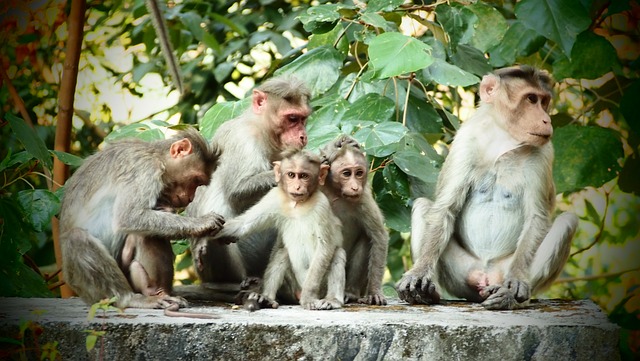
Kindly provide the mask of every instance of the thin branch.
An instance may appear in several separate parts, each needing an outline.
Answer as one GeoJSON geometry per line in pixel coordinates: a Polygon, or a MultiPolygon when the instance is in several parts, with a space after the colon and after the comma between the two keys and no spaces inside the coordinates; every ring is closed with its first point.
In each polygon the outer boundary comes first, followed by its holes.
{"type": "Polygon", "coordinates": [[[10,96],[18,109],[24,121],[32,128],[34,127],[34,124],[30,117],[23,100],[20,96],[15,88],[12,83],[5,70],[4,62],[0,58],[0,75],[2,78],[4,84],[6,84],[10,94],[10,96]]]}
{"type": "Polygon", "coordinates": [[[560,278],[555,280],[553,283],[571,283],[579,281],[590,281],[598,279],[609,278],[617,277],[630,272],[640,271],[640,266],[635,268],[621,271],[617,272],[594,275],[574,277],[560,278]]]}
{"type": "Polygon", "coordinates": [[[605,191],[605,207],[601,223],[600,223],[598,232],[595,237],[593,242],[592,242],[587,246],[575,252],[570,255],[571,258],[577,255],[590,249],[594,246],[599,243],[604,232],[604,228],[606,221],[609,205],[609,196],[610,192],[605,191]]]}

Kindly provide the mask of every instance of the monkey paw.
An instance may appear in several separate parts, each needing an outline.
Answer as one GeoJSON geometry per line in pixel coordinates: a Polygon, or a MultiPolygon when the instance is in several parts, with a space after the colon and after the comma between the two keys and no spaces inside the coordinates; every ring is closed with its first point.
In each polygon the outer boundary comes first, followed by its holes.
{"type": "Polygon", "coordinates": [[[318,299],[312,300],[303,303],[301,300],[301,304],[305,309],[312,310],[329,310],[342,308],[342,303],[335,299],[318,299]]]}
{"type": "Polygon", "coordinates": [[[492,285],[486,287],[480,291],[480,296],[487,299],[481,305],[487,309],[502,310],[510,310],[520,308],[527,305],[530,297],[530,288],[527,282],[511,279],[503,282],[503,285],[492,285]]]}
{"type": "Polygon", "coordinates": [[[216,213],[212,212],[202,217],[203,222],[205,227],[202,233],[197,236],[207,236],[212,237],[216,235],[222,228],[225,223],[224,217],[216,213]]]}
{"type": "Polygon", "coordinates": [[[396,285],[396,289],[400,298],[401,299],[411,304],[423,303],[424,304],[434,304],[440,302],[440,296],[436,289],[435,283],[426,274],[421,277],[419,277],[409,274],[405,274],[402,278],[396,285]]]}
{"type": "Polygon", "coordinates": [[[367,295],[367,296],[358,299],[358,303],[372,305],[380,306],[387,305],[387,301],[383,294],[381,292],[377,292],[377,293],[367,295]]]}

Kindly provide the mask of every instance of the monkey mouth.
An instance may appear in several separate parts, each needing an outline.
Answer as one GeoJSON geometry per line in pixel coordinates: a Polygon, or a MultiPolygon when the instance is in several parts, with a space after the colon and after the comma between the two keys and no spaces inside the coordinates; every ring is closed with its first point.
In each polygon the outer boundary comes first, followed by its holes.
{"type": "Polygon", "coordinates": [[[303,199],[307,196],[306,195],[305,193],[289,193],[291,197],[292,198],[297,200],[302,199],[303,199]]]}
{"type": "Polygon", "coordinates": [[[356,193],[357,194],[351,194],[343,193],[343,197],[348,200],[352,201],[356,201],[360,199],[361,195],[356,193]]]}
{"type": "Polygon", "coordinates": [[[529,132],[528,134],[548,140],[551,136],[551,134],[549,133],[537,133],[529,132]]]}

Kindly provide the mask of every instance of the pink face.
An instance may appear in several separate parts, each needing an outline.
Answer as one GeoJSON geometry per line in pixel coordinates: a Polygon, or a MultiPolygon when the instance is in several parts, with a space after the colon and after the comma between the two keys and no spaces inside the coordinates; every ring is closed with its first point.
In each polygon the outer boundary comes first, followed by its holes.
{"type": "Polygon", "coordinates": [[[279,136],[280,143],[284,149],[285,148],[290,146],[299,148],[303,148],[307,143],[306,122],[311,110],[305,107],[303,108],[290,108],[278,113],[277,117],[280,125],[281,132],[279,136]]]}

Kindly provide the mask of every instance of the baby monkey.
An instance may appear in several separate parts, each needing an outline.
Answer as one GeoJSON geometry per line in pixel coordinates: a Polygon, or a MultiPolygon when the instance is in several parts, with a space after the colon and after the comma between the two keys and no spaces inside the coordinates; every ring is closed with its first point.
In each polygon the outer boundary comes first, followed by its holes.
{"type": "Polygon", "coordinates": [[[274,162],[275,179],[278,185],[266,194],[262,199],[243,214],[227,222],[222,230],[216,237],[226,237],[243,238],[251,234],[273,228],[277,229],[278,236],[263,279],[261,294],[254,293],[248,296],[248,301],[254,301],[258,306],[276,308],[280,306],[275,297],[288,303],[297,302],[306,309],[315,310],[324,310],[342,308],[344,300],[345,272],[346,254],[342,247],[342,226],[340,221],[333,213],[327,197],[318,189],[325,182],[329,166],[322,164],[320,157],[304,150],[289,149],[282,152],[282,160],[274,162]]]}

